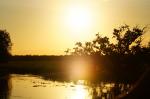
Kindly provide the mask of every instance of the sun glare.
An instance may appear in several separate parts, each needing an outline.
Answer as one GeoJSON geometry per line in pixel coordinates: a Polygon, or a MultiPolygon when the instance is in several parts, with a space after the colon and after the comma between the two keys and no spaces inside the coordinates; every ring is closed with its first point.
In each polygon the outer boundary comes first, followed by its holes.
{"type": "Polygon", "coordinates": [[[85,59],[87,60],[83,59],[75,59],[74,61],[73,59],[69,65],[69,69],[68,67],[69,74],[72,80],[73,79],[90,79],[92,77],[93,71],[93,67],[92,63],[90,59],[85,59]]]}
{"type": "Polygon", "coordinates": [[[87,10],[82,8],[77,7],[73,7],[69,9],[67,19],[67,23],[70,28],[77,29],[83,29],[89,27],[89,26],[91,22],[89,21],[91,21],[90,14],[87,10]]]}
{"type": "Polygon", "coordinates": [[[71,99],[83,99],[87,98],[88,94],[88,91],[84,89],[83,85],[78,85],[76,86],[76,90],[74,94],[74,96],[73,94],[71,99]]]}
{"type": "Polygon", "coordinates": [[[78,6],[70,6],[72,7],[68,7],[66,12],[65,13],[64,24],[65,22],[65,27],[67,27],[67,28],[70,32],[69,36],[72,38],[79,40],[86,38],[86,40],[88,35],[87,32],[88,30],[89,32],[92,25],[92,13],[89,8],[78,6]]]}
{"type": "Polygon", "coordinates": [[[81,61],[76,61],[72,63],[72,66],[70,71],[70,75],[74,78],[81,78],[87,76],[87,68],[88,70],[87,65],[85,62],[81,61]]]}

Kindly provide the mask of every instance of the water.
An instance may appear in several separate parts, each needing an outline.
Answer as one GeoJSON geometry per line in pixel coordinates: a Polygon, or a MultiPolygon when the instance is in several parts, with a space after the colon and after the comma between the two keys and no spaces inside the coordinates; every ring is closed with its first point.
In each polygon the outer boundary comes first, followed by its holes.
{"type": "Polygon", "coordinates": [[[6,75],[0,78],[0,99],[114,99],[116,95],[118,95],[125,92],[126,94],[128,91],[128,90],[131,86],[128,84],[121,84],[98,82],[92,82],[84,80],[68,81],[61,81],[45,80],[41,77],[40,76],[28,75],[10,74],[12,75],[6,75]]]}

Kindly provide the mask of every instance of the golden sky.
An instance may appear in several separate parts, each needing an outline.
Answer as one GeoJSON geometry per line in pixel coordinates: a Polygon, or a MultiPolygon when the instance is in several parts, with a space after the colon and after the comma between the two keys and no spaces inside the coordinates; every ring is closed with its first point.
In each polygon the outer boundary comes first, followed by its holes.
{"type": "MultiPolygon", "coordinates": [[[[113,29],[114,28],[126,23],[131,26],[139,25],[144,26],[150,24],[150,0],[0,0],[0,28],[5,29],[10,33],[11,37],[13,43],[12,54],[23,55],[30,54],[35,55],[57,55],[64,54],[64,50],[67,48],[72,48],[77,41],[88,41],[94,38],[95,34],[99,31],[104,36],[106,35],[110,37],[113,29]]],[[[150,33],[147,33],[146,39],[149,40],[150,33]]]]}

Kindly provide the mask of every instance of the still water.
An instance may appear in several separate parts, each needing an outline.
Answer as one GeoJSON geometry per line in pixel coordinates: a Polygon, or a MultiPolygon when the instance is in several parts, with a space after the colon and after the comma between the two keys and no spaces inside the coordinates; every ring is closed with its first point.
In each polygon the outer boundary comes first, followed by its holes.
{"type": "Polygon", "coordinates": [[[116,95],[118,95],[125,92],[126,94],[128,91],[128,90],[131,86],[128,84],[120,84],[100,82],[90,82],[85,80],[69,81],[58,81],[50,80],[45,80],[41,77],[40,76],[28,75],[10,74],[12,75],[8,75],[2,78],[1,76],[0,81],[0,99],[114,99],[116,95]]]}

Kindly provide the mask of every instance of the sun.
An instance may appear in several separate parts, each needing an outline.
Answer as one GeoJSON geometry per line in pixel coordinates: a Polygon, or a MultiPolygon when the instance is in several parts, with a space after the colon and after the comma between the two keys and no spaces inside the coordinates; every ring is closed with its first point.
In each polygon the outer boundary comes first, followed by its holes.
{"type": "Polygon", "coordinates": [[[90,17],[90,13],[87,11],[88,10],[80,7],[73,7],[69,9],[67,21],[69,27],[70,25],[71,28],[78,29],[82,29],[88,27],[90,24],[90,19],[91,21],[90,17]]]}
{"type": "Polygon", "coordinates": [[[70,6],[72,7],[68,7],[67,11],[65,12],[66,14],[65,21],[64,19],[66,26],[70,32],[70,36],[72,36],[74,38],[82,38],[80,39],[86,38],[87,34],[84,33],[91,28],[92,22],[92,14],[91,12],[88,8],[80,6],[70,6]]]}

